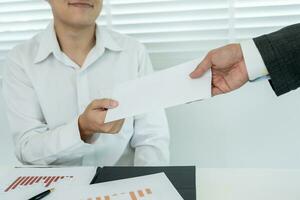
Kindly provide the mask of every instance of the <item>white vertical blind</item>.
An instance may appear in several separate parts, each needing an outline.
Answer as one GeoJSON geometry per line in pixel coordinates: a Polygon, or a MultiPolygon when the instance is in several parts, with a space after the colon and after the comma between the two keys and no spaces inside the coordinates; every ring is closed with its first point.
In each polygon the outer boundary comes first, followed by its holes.
{"type": "MultiPolygon", "coordinates": [[[[276,30],[287,25],[300,22],[300,0],[294,0],[193,0],[104,0],[105,5],[101,16],[99,19],[100,24],[105,25],[112,29],[136,38],[146,45],[156,67],[161,68],[202,55],[208,50],[225,44],[229,42],[238,41],[256,36],[276,30]]],[[[0,69],[4,58],[8,51],[19,43],[30,38],[37,33],[46,27],[52,17],[50,8],[47,2],[43,0],[0,0],[0,69]]]]}
{"type": "Polygon", "coordinates": [[[114,30],[127,34],[136,38],[140,41],[145,44],[154,62],[155,66],[159,67],[163,67],[167,65],[174,64],[183,59],[189,59],[204,52],[208,49],[221,45],[228,42],[229,33],[228,18],[229,20],[228,9],[228,2],[223,0],[212,0],[208,1],[200,0],[116,0],[110,0],[112,16],[112,26],[114,30]]]}
{"type": "Polygon", "coordinates": [[[46,2],[42,1],[10,0],[0,0],[0,64],[4,57],[8,50],[9,50],[19,43],[25,40],[31,38],[35,34],[41,30],[44,29],[48,22],[51,18],[51,12],[46,2]]]}

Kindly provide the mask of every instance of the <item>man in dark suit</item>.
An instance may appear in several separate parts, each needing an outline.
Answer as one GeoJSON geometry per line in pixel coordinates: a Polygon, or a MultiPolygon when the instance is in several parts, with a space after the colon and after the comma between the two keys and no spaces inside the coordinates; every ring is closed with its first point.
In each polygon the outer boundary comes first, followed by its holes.
{"type": "Polygon", "coordinates": [[[249,41],[245,41],[240,44],[232,44],[210,51],[191,75],[192,78],[197,78],[202,76],[211,67],[213,76],[212,85],[212,95],[217,95],[227,93],[239,88],[247,82],[252,81],[265,76],[270,76],[270,82],[273,89],[278,96],[300,87],[300,24],[296,24],[284,28],[276,32],[266,35],[261,36],[249,41]]]}

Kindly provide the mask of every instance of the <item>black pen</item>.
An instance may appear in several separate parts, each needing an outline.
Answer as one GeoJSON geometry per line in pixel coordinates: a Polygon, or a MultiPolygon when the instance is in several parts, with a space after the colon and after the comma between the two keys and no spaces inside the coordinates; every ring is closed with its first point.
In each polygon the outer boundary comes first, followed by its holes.
{"type": "Polygon", "coordinates": [[[30,200],[39,200],[45,197],[50,194],[50,193],[54,191],[54,187],[53,189],[50,189],[35,196],[29,199],[30,200]]]}

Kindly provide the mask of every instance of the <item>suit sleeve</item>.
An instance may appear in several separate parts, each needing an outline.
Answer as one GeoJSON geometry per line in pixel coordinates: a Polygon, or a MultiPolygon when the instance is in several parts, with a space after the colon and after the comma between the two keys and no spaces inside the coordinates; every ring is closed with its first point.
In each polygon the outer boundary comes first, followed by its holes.
{"type": "Polygon", "coordinates": [[[296,89],[300,86],[300,24],[296,24],[291,26],[286,27],[276,32],[266,35],[261,36],[253,39],[259,51],[268,70],[269,74],[271,78],[270,82],[273,89],[278,96],[279,96],[296,89]]]}

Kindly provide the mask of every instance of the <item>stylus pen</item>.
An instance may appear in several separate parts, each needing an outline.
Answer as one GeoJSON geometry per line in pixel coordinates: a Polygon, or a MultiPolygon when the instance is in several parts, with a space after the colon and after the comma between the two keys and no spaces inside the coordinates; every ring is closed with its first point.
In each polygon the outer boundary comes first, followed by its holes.
{"type": "Polygon", "coordinates": [[[55,190],[53,189],[55,188],[51,189],[50,189],[35,196],[29,199],[30,200],[38,200],[42,199],[48,195],[55,190]]]}

